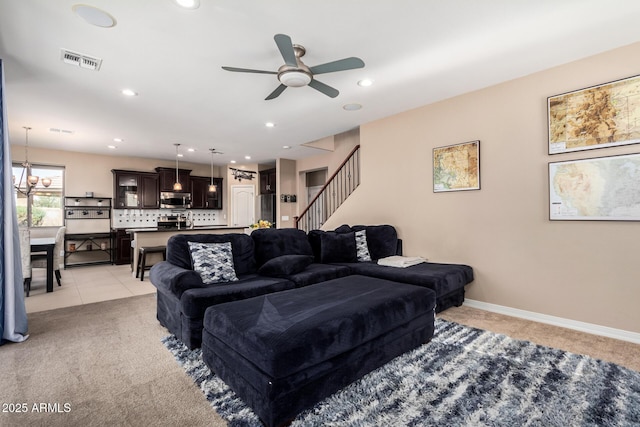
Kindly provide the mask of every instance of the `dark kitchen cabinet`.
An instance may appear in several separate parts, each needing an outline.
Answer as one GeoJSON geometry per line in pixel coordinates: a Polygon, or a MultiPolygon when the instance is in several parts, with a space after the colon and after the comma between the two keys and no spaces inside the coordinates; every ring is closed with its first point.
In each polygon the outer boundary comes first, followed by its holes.
{"type": "Polygon", "coordinates": [[[147,208],[152,209],[159,208],[158,174],[150,172],[144,172],[121,170],[112,170],[114,177],[114,208],[118,209],[127,208],[147,208]]]}
{"type": "Polygon", "coordinates": [[[139,208],[139,195],[140,175],[136,172],[116,170],[112,170],[114,177],[114,208],[139,208]]]}
{"type": "Polygon", "coordinates": [[[266,170],[259,172],[260,180],[260,194],[276,194],[276,168],[272,169],[266,170]]]}
{"type": "MultiPolygon", "coordinates": [[[[175,190],[173,190],[173,186],[176,181],[176,168],[157,167],[155,169],[158,174],[159,178],[159,191],[171,192],[175,190]]],[[[178,181],[182,186],[182,192],[190,192],[190,176],[191,170],[182,169],[178,169],[178,181]]]]}
{"type": "Polygon", "coordinates": [[[140,178],[141,182],[141,191],[140,191],[142,198],[141,203],[141,207],[147,209],[155,209],[159,208],[159,179],[158,174],[152,173],[143,173],[140,178]]]}
{"type": "Polygon", "coordinates": [[[203,177],[191,176],[191,185],[190,190],[192,194],[192,208],[199,209],[222,209],[222,193],[223,189],[222,186],[223,178],[213,178],[213,182],[216,187],[216,192],[209,192],[209,186],[211,182],[211,177],[203,177]]]}
{"type": "Polygon", "coordinates": [[[118,265],[126,264],[130,264],[132,259],[131,235],[123,229],[118,229],[115,234],[115,250],[114,263],[118,265]]]}

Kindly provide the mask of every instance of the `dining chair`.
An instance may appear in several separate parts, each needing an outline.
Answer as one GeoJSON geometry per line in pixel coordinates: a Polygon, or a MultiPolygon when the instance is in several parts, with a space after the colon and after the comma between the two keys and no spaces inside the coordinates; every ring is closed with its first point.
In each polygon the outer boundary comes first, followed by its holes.
{"type": "Polygon", "coordinates": [[[22,265],[23,283],[25,293],[28,298],[30,292],[32,275],[31,256],[30,229],[23,227],[19,227],[20,248],[22,265]]]}
{"type": "MultiPolygon", "coordinates": [[[[55,238],[55,244],[53,262],[54,272],[58,286],[61,286],[61,277],[60,268],[64,269],[64,238],[66,230],[66,226],[61,226],[57,231],[55,238]]],[[[32,268],[47,268],[46,254],[36,254],[31,257],[32,268]]]]}

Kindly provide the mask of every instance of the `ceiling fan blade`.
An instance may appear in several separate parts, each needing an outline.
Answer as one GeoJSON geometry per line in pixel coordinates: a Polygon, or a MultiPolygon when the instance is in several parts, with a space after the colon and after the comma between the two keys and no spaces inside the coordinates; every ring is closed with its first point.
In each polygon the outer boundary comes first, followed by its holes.
{"type": "Polygon", "coordinates": [[[297,67],[297,62],[292,42],[290,37],[286,35],[282,34],[277,34],[273,37],[281,54],[286,64],[292,66],[297,67]]]}
{"type": "Polygon", "coordinates": [[[254,73],[269,74],[277,74],[277,72],[273,71],[257,70],[253,69],[249,69],[232,67],[222,66],[222,69],[229,71],[236,72],[254,73]]]}
{"type": "Polygon", "coordinates": [[[311,73],[316,74],[330,73],[332,72],[348,70],[352,69],[361,68],[365,66],[364,62],[360,58],[354,57],[347,58],[331,62],[310,67],[311,73]]]}
{"type": "Polygon", "coordinates": [[[316,79],[312,79],[310,83],[308,85],[313,88],[332,98],[334,98],[338,96],[339,95],[339,91],[332,87],[320,82],[316,79]]]}
{"type": "Polygon", "coordinates": [[[286,85],[280,84],[274,91],[265,98],[265,100],[270,100],[278,97],[287,87],[286,85]]]}

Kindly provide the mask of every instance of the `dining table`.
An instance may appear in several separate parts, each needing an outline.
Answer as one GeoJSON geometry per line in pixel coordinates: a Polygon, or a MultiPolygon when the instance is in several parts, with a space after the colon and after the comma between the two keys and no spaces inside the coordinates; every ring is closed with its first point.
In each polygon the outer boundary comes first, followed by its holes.
{"type": "Polygon", "coordinates": [[[55,237],[47,237],[43,238],[30,238],[31,254],[46,252],[47,265],[46,272],[46,292],[53,292],[53,273],[54,269],[53,263],[55,244],[55,237]]]}

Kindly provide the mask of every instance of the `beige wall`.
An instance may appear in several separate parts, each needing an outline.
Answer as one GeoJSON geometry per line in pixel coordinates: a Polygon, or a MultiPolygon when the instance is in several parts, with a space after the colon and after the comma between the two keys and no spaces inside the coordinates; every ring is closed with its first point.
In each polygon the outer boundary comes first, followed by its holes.
{"type": "Polygon", "coordinates": [[[468,288],[468,298],[490,303],[640,333],[640,268],[639,257],[640,227],[639,222],[548,221],[548,162],[640,152],[640,144],[549,156],[547,149],[546,98],[550,96],[638,74],[640,70],[640,42],[630,46],[363,125],[360,129],[362,184],[325,225],[330,230],[344,223],[394,224],[404,240],[405,255],[422,255],[435,262],[465,263],[473,266],[476,279],[468,288]],[[481,140],[481,190],[433,194],[432,189],[432,148],[472,140],[481,140]]]}

